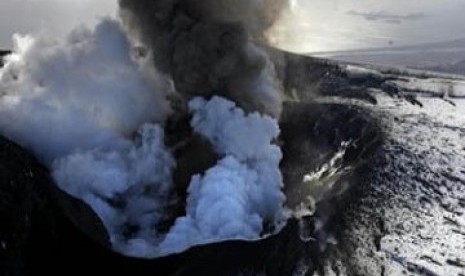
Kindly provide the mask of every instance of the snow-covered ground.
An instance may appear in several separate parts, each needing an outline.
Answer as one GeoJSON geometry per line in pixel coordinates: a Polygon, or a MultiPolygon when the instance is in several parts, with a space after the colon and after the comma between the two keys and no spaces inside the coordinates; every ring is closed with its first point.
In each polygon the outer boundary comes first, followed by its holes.
{"type": "MultiPolygon", "coordinates": [[[[355,101],[348,103],[369,109],[379,119],[387,137],[385,143],[377,152],[372,163],[356,189],[360,196],[343,215],[344,219],[349,227],[344,230],[337,246],[333,248],[330,259],[325,269],[328,274],[345,275],[465,275],[465,98],[465,82],[461,79],[405,75],[392,81],[400,90],[401,94],[406,93],[414,96],[418,104],[413,104],[400,97],[392,97],[380,90],[373,89],[371,93],[377,99],[378,105],[370,105],[355,101]]],[[[350,74],[373,74],[373,70],[360,67],[348,67],[350,74]]]]}

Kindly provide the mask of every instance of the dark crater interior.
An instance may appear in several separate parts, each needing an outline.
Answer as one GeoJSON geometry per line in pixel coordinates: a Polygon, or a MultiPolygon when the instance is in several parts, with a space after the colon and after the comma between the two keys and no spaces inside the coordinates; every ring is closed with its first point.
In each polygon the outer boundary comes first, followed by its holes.
{"type": "MultiPolygon", "coordinates": [[[[336,226],[338,209],[343,207],[345,191],[356,183],[356,171],[370,159],[370,155],[382,141],[382,134],[376,127],[376,122],[363,110],[342,105],[324,105],[308,103],[286,103],[281,123],[282,133],[280,141],[285,157],[281,164],[289,206],[295,205],[309,192],[301,188],[303,175],[318,168],[335,152],[339,150],[342,142],[352,140],[353,144],[349,146],[342,160],[343,165],[353,166],[353,171],[340,177],[333,188],[322,195],[314,216],[305,219],[305,225],[316,239],[306,242],[301,239],[302,223],[292,218],[278,234],[257,242],[230,241],[193,248],[183,253],[153,260],[143,260],[124,257],[108,249],[108,238],[99,220],[87,206],[57,189],[53,183],[46,169],[35,160],[30,153],[3,138],[0,142],[0,178],[0,219],[2,223],[0,238],[3,243],[0,252],[0,275],[39,275],[43,273],[50,275],[69,273],[65,270],[71,269],[73,273],[91,273],[96,267],[103,268],[107,274],[117,273],[131,275],[151,275],[155,272],[171,275],[235,275],[240,272],[251,276],[263,271],[268,275],[291,275],[304,260],[310,270],[317,269],[325,233],[336,226]],[[324,227],[317,229],[311,225],[317,220],[324,220],[324,227]]],[[[190,143],[202,143],[194,139],[183,146],[188,147],[190,143]]],[[[185,158],[181,152],[176,158],[185,158]]]]}

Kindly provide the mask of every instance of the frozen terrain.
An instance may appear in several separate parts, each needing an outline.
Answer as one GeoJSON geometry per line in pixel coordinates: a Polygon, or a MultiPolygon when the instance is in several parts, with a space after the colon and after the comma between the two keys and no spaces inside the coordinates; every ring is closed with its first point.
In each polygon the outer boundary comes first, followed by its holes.
{"type": "MultiPolygon", "coordinates": [[[[340,241],[330,251],[325,272],[331,275],[465,275],[465,103],[463,85],[463,80],[454,76],[431,76],[426,73],[410,72],[402,74],[390,74],[376,70],[350,66],[345,68],[353,75],[374,75],[391,79],[385,82],[398,89],[398,94],[390,95],[381,89],[371,89],[370,94],[376,99],[377,105],[371,105],[357,101],[346,101],[348,105],[361,106],[368,109],[379,121],[381,127],[386,134],[386,140],[374,156],[372,163],[365,169],[360,181],[352,193],[356,196],[342,216],[346,228],[341,230],[340,241]],[[405,95],[413,97],[414,101],[406,101],[405,95]]],[[[334,98],[323,98],[323,102],[334,101],[334,98]]]]}

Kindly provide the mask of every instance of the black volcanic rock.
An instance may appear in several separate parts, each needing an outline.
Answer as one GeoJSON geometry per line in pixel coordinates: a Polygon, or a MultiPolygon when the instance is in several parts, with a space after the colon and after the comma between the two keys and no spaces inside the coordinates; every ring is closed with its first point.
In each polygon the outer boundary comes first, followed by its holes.
{"type": "Polygon", "coordinates": [[[4,62],[3,61],[4,56],[5,56],[11,53],[11,51],[7,50],[0,50],[0,67],[2,67],[4,62]]]}
{"type": "Polygon", "coordinates": [[[83,239],[87,241],[90,237],[102,245],[109,245],[108,238],[100,221],[90,209],[80,201],[69,196],[58,189],[53,183],[46,169],[39,164],[29,153],[3,138],[0,141],[0,170],[0,219],[1,223],[0,234],[0,275],[19,275],[26,274],[28,270],[43,265],[35,260],[54,256],[65,258],[67,254],[62,249],[79,245],[83,239]]]}
{"type": "Polygon", "coordinates": [[[317,96],[338,96],[346,98],[357,99],[365,101],[372,104],[377,104],[376,99],[369,94],[367,88],[378,88],[385,84],[386,79],[374,75],[363,78],[354,78],[349,76],[336,62],[282,51],[267,47],[267,51],[275,66],[277,78],[281,81],[285,99],[287,101],[312,102],[317,96]]]}
{"type": "Polygon", "coordinates": [[[284,104],[284,111],[280,121],[281,131],[282,149],[284,158],[281,165],[281,170],[283,174],[288,207],[294,208],[309,195],[319,201],[344,194],[343,190],[352,188],[340,183],[353,183],[350,179],[356,170],[370,161],[372,155],[383,142],[384,136],[375,119],[362,108],[345,106],[340,104],[327,104],[293,103],[289,102],[284,104]],[[332,186],[317,192],[311,185],[305,184],[303,180],[306,175],[318,171],[330,162],[338,152],[342,153],[340,160],[331,167],[340,167],[334,174],[339,177],[333,177],[331,171],[324,172],[318,180],[323,187],[325,183],[332,186]],[[351,172],[345,173],[346,168],[351,168],[351,172]]]}

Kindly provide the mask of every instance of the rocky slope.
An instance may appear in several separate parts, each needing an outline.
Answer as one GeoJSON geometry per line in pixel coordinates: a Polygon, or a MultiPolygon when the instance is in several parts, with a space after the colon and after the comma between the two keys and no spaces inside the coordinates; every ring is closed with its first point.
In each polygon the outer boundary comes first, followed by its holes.
{"type": "MultiPolygon", "coordinates": [[[[352,174],[357,181],[337,204],[345,208],[332,217],[332,241],[325,253],[323,269],[318,274],[327,275],[465,275],[465,169],[465,100],[464,77],[412,70],[385,69],[377,67],[335,63],[327,65],[332,68],[321,79],[319,88],[311,99],[300,96],[294,100],[301,101],[312,100],[322,104],[333,103],[343,104],[346,108],[362,108],[383,132],[382,145],[377,148],[369,163],[352,174]],[[323,89],[329,85],[333,89],[323,89]]],[[[326,206],[320,206],[320,210],[330,208],[326,206]]]]}
{"type": "Polygon", "coordinates": [[[340,273],[347,275],[465,275],[465,170],[465,122],[463,114],[465,103],[462,99],[454,99],[454,105],[437,98],[417,98],[423,107],[410,105],[378,94],[379,105],[371,109],[380,120],[387,137],[383,146],[379,148],[371,164],[367,168],[353,192],[352,201],[347,209],[342,215],[344,229],[339,239],[339,244],[330,250],[330,259],[326,272],[340,273]]]}

